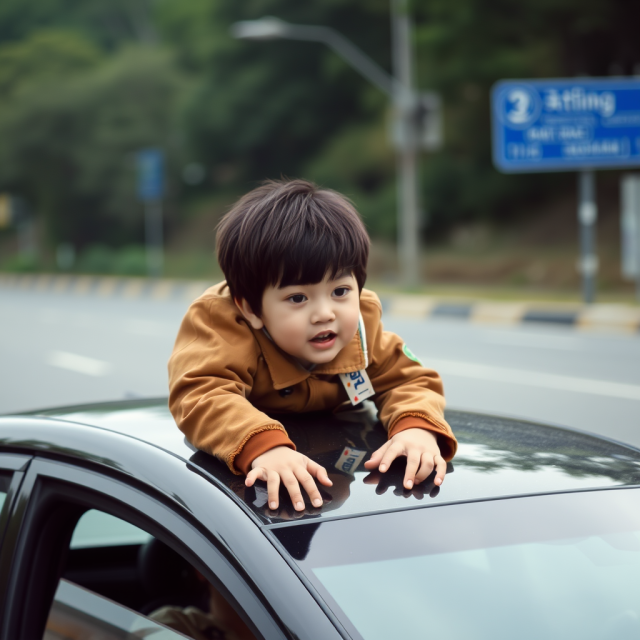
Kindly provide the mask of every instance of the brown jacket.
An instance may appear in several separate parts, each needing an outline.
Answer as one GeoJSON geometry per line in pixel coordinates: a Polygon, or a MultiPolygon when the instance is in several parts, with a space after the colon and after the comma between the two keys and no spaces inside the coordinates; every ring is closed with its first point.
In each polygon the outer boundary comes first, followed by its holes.
{"type": "MultiPolygon", "coordinates": [[[[337,374],[364,369],[365,361],[359,334],[330,362],[318,365],[308,372],[270,340],[267,335],[250,327],[231,298],[225,281],[209,289],[190,306],[180,328],[169,364],[170,408],[179,427],[193,445],[222,459],[234,473],[246,473],[254,458],[277,445],[295,446],[289,439],[283,426],[264,412],[304,412],[335,409],[349,400],[337,374]]],[[[454,456],[457,442],[443,414],[445,404],[441,379],[435,371],[426,368],[406,354],[402,340],[397,335],[383,330],[381,319],[382,308],[378,296],[365,289],[361,292],[360,309],[364,321],[369,357],[367,372],[375,390],[374,400],[380,417],[390,436],[404,429],[419,426],[436,432],[443,457],[448,460],[454,456]]]]}

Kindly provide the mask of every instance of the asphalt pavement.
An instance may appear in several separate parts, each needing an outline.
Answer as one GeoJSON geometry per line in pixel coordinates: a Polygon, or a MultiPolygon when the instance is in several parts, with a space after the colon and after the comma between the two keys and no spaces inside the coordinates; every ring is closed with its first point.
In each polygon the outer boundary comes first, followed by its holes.
{"type": "MultiPolygon", "coordinates": [[[[640,335],[584,332],[567,326],[476,324],[454,319],[402,317],[395,314],[385,317],[385,328],[399,333],[424,363],[442,373],[449,407],[524,418],[591,431],[640,446],[640,335]]],[[[64,292],[42,291],[0,290],[0,413],[10,413],[54,406],[132,398],[167,396],[166,364],[181,319],[188,304],[184,297],[165,299],[87,296],[64,292]]]]}

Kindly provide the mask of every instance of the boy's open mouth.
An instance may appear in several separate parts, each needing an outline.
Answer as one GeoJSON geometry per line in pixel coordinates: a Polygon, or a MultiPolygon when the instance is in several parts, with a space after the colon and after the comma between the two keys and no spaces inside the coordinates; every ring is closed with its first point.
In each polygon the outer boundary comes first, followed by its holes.
{"type": "Polygon", "coordinates": [[[328,331],[321,333],[317,334],[314,338],[311,339],[311,342],[318,343],[322,343],[329,342],[336,337],[336,333],[332,331],[328,331]]]}

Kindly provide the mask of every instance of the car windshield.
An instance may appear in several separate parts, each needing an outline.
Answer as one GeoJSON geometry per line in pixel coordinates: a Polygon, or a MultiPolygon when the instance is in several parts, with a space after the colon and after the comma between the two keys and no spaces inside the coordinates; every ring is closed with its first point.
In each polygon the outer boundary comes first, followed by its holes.
{"type": "Polygon", "coordinates": [[[353,638],[372,640],[412,637],[487,640],[548,640],[572,638],[591,640],[640,639],[640,489],[627,489],[519,498],[427,508],[272,529],[353,638]]]}

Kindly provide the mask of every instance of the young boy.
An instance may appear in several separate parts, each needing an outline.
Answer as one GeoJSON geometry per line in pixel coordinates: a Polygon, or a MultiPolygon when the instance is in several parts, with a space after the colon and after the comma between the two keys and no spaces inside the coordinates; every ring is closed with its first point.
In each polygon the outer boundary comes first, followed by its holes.
{"type": "Polygon", "coordinates": [[[369,238],[356,210],[344,196],[302,180],[268,182],[243,196],[221,221],[217,230],[217,255],[226,281],[209,289],[192,304],[183,320],[169,364],[170,408],[179,427],[193,445],[223,460],[235,474],[246,474],[247,487],[259,479],[267,483],[269,508],[277,509],[280,482],[284,483],[296,510],[304,510],[301,485],[316,508],[323,503],[314,479],[326,486],[332,485],[325,469],[298,452],[281,424],[266,413],[332,410],[347,402],[356,404],[371,396],[389,439],[364,466],[385,472],[397,456],[407,456],[404,486],[409,490],[436,469],[435,484],[443,483],[447,463],[455,454],[457,443],[443,415],[445,401],[439,375],[423,366],[397,335],[382,330],[380,300],[364,288],[369,247],[369,238]]]}

